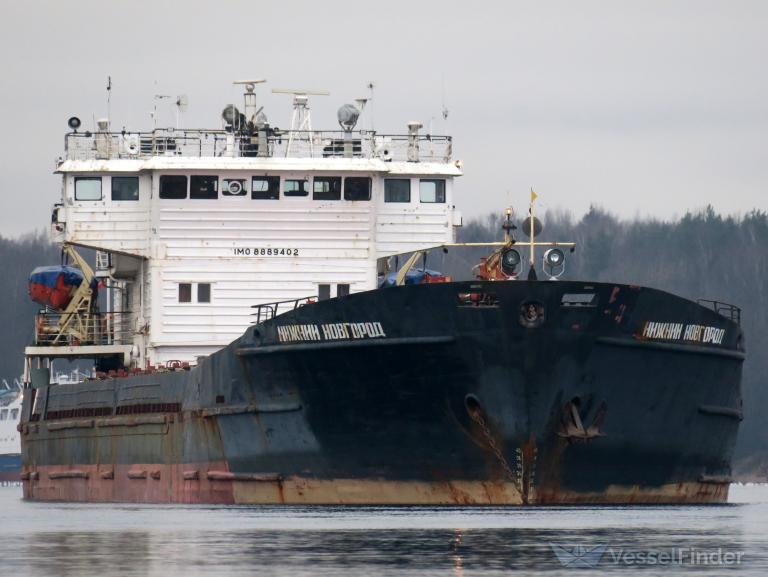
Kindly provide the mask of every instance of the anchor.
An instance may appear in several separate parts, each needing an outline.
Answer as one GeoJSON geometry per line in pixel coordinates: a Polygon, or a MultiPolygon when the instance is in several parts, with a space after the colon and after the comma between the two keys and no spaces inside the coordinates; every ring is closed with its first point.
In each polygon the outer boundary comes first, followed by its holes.
{"type": "Polygon", "coordinates": [[[561,422],[561,429],[557,433],[560,437],[579,440],[588,440],[603,436],[606,436],[600,430],[607,413],[607,403],[604,401],[600,404],[594,417],[590,425],[585,428],[583,424],[579,411],[578,403],[573,401],[568,401],[563,407],[561,422]]]}

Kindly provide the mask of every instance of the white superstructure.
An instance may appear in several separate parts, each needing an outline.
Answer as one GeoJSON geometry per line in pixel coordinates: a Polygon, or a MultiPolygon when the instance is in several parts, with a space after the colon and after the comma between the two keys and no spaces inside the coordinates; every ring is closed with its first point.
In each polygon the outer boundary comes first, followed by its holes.
{"type": "Polygon", "coordinates": [[[17,382],[11,387],[3,380],[4,386],[0,395],[0,457],[20,454],[21,450],[20,435],[17,429],[20,419],[20,414],[22,402],[22,391],[17,382]]]}
{"type": "Polygon", "coordinates": [[[111,133],[106,120],[95,133],[73,131],[67,135],[66,153],[56,168],[63,178],[62,201],[55,207],[52,221],[53,241],[99,250],[98,274],[110,288],[109,320],[118,330],[110,343],[129,348],[132,367],[161,364],[174,360],[193,362],[234,340],[254,321],[252,305],[314,295],[322,299],[376,288],[391,256],[452,242],[461,218],[454,207],[454,178],[461,175],[460,162],[452,160],[451,138],[418,133],[421,125],[411,122],[405,135],[384,135],[369,131],[353,131],[347,119],[339,131],[292,130],[283,132],[270,127],[256,105],[252,85],[247,87],[244,115],[231,105],[224,110],[225,127],[218,130],[157,129],[149,133],[111,133]]]}

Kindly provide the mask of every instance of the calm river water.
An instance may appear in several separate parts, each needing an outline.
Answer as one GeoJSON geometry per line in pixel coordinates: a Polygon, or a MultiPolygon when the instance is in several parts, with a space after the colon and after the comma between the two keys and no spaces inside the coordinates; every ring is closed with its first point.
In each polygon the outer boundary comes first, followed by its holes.
{"type": "Polygon", "coordinates": [[[19,576],[209,576],[373,576],[434,575],[446,576],[557,575],[729,575],[768,575],[768,486],[733,486],[730,505],[674,507],[584,507],[520,509],[509,508],[241,507],[45,504],[22,502],[19,487],[0,487],[0,575],[19,576]]]}

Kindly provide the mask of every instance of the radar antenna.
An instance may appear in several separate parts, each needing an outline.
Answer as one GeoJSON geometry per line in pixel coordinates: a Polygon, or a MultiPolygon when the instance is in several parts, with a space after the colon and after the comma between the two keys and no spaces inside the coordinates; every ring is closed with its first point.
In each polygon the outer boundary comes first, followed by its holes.
{"type": "Polygon", "coordinates": [[[254,125],[256,124],[256,117],[261,109],[257,109],[257,101],[255,91],[255,85],[257,84],[266,83],[267,79],[255,79],[253,80],[240,80],[232,81],[234,85],[245,85],[244,102],[244,112],[246,121],[254,125]]]}
{"type": "Polygon", "coordinates": [[[313,138],[311,122],[311,115],[308,96],[329,96],[331,92],[319,90],[291,89],[276,88],[271,91],[277,94],[289,94],[293,95],[293,111],[291,125],[288,142],[284,156],[288,157],[294,140],[308,140],[310,151],[310,155],[313,156],[313,138]]]}

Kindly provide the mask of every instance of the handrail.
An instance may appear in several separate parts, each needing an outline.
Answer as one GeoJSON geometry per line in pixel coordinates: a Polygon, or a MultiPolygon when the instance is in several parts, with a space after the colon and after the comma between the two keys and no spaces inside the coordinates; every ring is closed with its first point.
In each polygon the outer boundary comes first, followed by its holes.
{"type": "Polygon", "coordinates": [[[134,315],[129,311],[104,313],[98,312],[81,315],[79,319],[83,338],[77,338],[72,335],[61,330],[60,319],[68,313],[47,310],[43,310],[36,315],[34,346],[67,346],[131,344],[134,332],[133,327],[134,315]]]}
{"type": "Polygon", "coordinates": [[[272,319],[291,310],[295,310],[303,306],[310,304],[314,304],[317,300],[317,295],[297,298],[254,305],[251,306],[257,310],[252,315],[257,317],[256,324],[272,319]],[[281,312],[280,308],[285,309],[281,312]]]}
{"type": "Polygon", "coordinates": [[[698,299],[697,304],[711,309],[718,314],[733,321],[734,322],[740,325],[741,317],[741,308],[731,304],[719,301],[706,299],[698,299]]]}
{"type": "Polygon", "coordinates": [[[367,130],[354,131],[349,133],[339,130],[316,131],[268,129],[251,133],[214,129],[185,129],[159,128],[149,132],[72,132],[65,135],[65,159],[72,160],[112,159],[143,159],[157,156],[186,157],[276,157],[307,158],[364,158],[385,160],[412,160],[408,149],[414,146],[420,160],[450,163],[452,156],[452,137],[443,135],[421,134],[417,135],[385,134],[367,130]]]}

